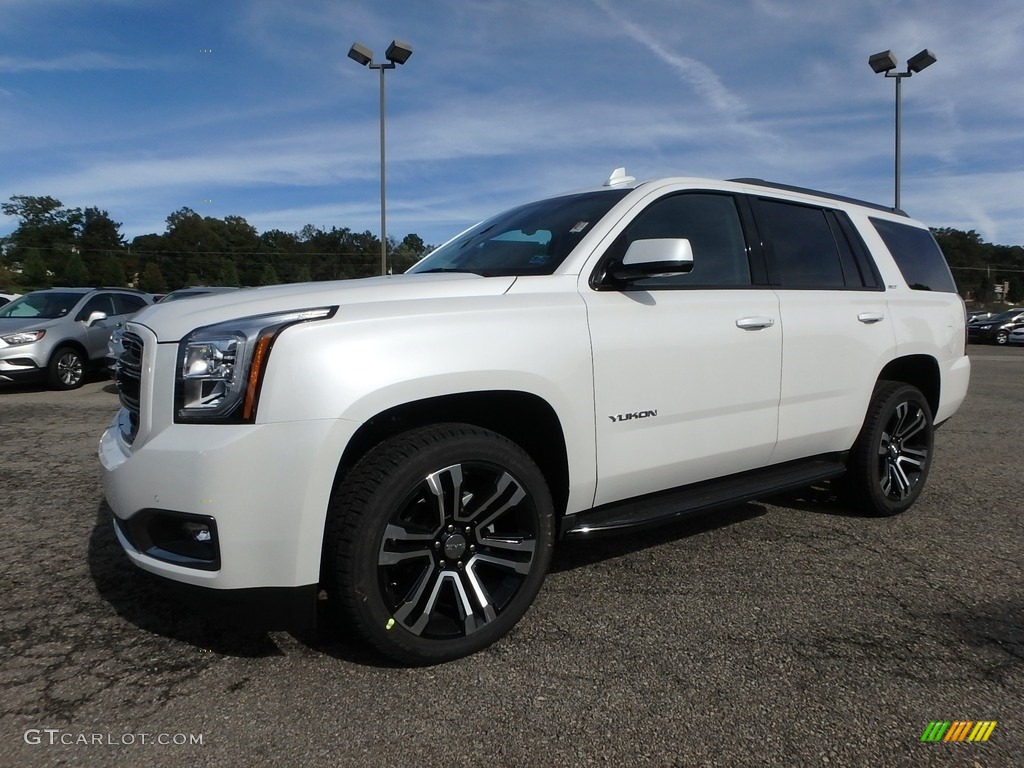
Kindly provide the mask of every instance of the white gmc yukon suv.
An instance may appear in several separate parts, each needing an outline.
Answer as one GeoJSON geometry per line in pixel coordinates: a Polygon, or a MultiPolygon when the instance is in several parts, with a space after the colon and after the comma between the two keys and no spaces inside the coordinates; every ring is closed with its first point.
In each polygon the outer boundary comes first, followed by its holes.
{"type": "Polygon", "coordinates": [[[885,207],[751,179],[726,182],[680,177],[639,183],[618,169],[601,188],[525,204],[464,231],[400,276],[265,288],[149,307],[127,324],[117,378],[122,408],[99,443],[106,492],[120,544],[138,566],[233,606],[248,606],[268,629],[309,625],[323,589],[333,607],[368,643],[405,664],[435,663],[472,653],[500,639],[524,615],[544,581],[556,539],[619,532],[828,480],[838,479],[853,505],[867,514],[892,515],[910,508],[924,486],[932,456],[934,427],[955,414],[968,388],[964,308],[939,248],[925,226],[885,207]]]}

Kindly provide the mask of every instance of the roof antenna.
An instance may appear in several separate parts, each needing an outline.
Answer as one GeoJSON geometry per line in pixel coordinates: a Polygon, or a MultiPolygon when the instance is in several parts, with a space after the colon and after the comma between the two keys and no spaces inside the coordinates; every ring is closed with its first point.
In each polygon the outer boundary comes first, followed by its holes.
{"type": "Polygon", "coordinates": [[[604,183],[603,186],[610,187],[636,181],[635,177],[627,175],[625,167],[620,167],[615,169],[604,183]]]}

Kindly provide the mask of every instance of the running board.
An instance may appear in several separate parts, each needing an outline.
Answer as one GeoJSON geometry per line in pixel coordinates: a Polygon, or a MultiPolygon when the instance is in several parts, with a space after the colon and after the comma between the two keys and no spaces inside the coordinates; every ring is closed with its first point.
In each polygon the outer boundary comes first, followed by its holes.
{"type": "Polygon", "coordinates": [[[836,454],[777,465],[600,506],[564,519],[563,537],[577,537],[618,532],[627,529],[650,527],[669,523],[685,515],[739,504],[756,499],[802,488],[843,475],[846,471],[845,454],[836,454]]]}

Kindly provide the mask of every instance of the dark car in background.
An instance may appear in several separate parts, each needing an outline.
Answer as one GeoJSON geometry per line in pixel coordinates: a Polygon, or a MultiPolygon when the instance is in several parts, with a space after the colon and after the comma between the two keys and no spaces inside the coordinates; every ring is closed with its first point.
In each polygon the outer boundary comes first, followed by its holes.
{"type": "Polygon", "coordinates": [[[981,321],[969,323],[967,327],[968,341],[980,343],[991,343],[999,345],[1007,344],[1011,332],[1018,328],[1024,327],[1024,308],[1015,308],[1000,313],[981,321]]]}

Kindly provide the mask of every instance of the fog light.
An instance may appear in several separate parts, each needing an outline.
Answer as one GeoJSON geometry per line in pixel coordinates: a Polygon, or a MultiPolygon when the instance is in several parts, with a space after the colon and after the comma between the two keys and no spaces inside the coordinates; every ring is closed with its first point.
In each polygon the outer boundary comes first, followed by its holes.
{"type": "Polygon", "coordinates": [[[211,541],[212,537],[209,527],[205,524],[193,522],[185,522],[184,527],[193,540],[193,541],[202,543],[211,541]]]}

